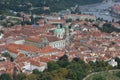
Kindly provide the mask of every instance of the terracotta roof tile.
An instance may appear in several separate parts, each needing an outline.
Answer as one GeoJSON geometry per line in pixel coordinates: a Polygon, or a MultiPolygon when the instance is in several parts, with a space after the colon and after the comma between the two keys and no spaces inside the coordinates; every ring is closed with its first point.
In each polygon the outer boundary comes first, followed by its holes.
{"type": "Polygon", "coordinates": [[[40,53],[46,53],[53,52],[57,52],[59,50],[55,48],[50,47],[52,46],[47,46],[40,50],[40,53]]]}

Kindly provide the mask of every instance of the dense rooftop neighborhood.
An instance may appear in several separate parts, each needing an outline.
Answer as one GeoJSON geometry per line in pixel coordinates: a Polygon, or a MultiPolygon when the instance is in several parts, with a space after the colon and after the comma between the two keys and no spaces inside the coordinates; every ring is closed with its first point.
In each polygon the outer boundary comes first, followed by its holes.
{"type": "MultiPolygon", "coordinates": [[[[38,25],[16,25],[9,28],[1,28],[1,31],[3,31],[3,33],[1,32],[0,46],[1,48],[0,53],[1,51],[1,59],[4,59],[2,55],[3,54],[9,53],[14,59],[13,63],[6,57],[5,56],[5,61],[2,61],[0,65],[0,72],[5,72],[13,74],[12,71],[15,65],[20,71],[28,73],[31,73],[33,69],[37,69],[41,71],[45,70],[46,67],[47,69],[47,62],[52,60],[56,61],[62,56],[65,54],[68,55],[70,61],[75,57],[79,57],[87,63],[90,61],[102,60],[107,61],[113,58],[113,57],[117,57],[120,56],[120,38],[119,40],[120,34],[115,32],[111,33],[109,33],[101,32],[98,28],[94,26],[96,19],[94,15],[88,15],[90,14],[85,15],[79,14],[67,14],[69,15],[64,15],[64,19],[53,19],[56,17],[49,16],[51,17],[50,19],[46,21],[46,16],[45,14],[44,19],[37,21],[38,25]],[[72,19],[72,22],[66,23],[65,20],[68,19],[72,19]],[[8,65],[11,64],[11,66],[6,66],[4,65],[8,65]],[[89,20],[93,20],[94,21],[89,21],[89,20]],[[75,20],[79,19],[79,21],[75,20]]],[[[99,22],[99,25],[101,25],[106,22],[99,22]]],[[[117,24],[118,23],[112,22],[113,25],[117,24]]]]}

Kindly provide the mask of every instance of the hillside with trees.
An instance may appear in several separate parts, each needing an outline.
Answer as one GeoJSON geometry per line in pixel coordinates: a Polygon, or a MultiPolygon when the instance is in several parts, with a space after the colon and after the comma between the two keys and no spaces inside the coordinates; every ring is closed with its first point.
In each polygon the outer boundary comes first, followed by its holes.
{"type": "MultiPolygon", "coordinates": [[[[38,71],[40,70],[34,69],[32,73],[33,74],[27,75],[25,73],[21,73],[23,72],[13,75],[14,80],[84,80],[82,79],[88,75],[88,74],[101,71],[107,71],[111,69],[112,69],[114,68],[107,63],[108,62],[103,61],[89,62],[91,63],[87,64],[79,58],[75,58],[71,61],[68,60],[68,56],[66,55],[62,56],[61,59],[60,57],[58,61],[51,61],[47,63],[47,69],[43,72],[38,71]]],[[[11,77],[7,74],[2,74],[0,77],[0,80],[1,80],[1,78],[4,78],[4,80],[11,80],[12,75],[11,77]]],[[[116,61],[120,60],[117,58],[116,58],[117,59],[116,61]]]]}
{"type": "Polygon", "coordinates": [[[109,62],[103,61],[98,61],[94,62],[90,61],[89,63],[85,63],[84,61],[79,58],[75,58],[71,61],[68,60],[68,56],[67,55],[63,55],[65,56],[60,57],[58,61],[51,61],[47,63],[47,69],[45,71],[41,72],[37,69],[34,69],[31,75],[30,73],[29,75],[22,72],[12,75],[14,76],[10,76],[10,75],[5,73],[1,75],[0,76],[0,80],[84,80],[82,79],[89,80],[114,80],[112,79],[119,80],[120,78],[120,59],[118,58],[114,58],[116,62],[117,61],[118,62],[118,66],[114,67],[112,67],[112,66],[107,63],[109,62]],[[92,76],[89,76],[90,75],[92,76]]]}
{"type": "Polygon", "coordinates": [[[24,12],[29,13],[30,11],[31,9],[33,13],[41,14],[42,13],[54,12],[69,8],[76,5],[81,5],[90,4],[102,2],[104,0],[0,0],[0,9],[1,7],[0,12],[0,14],[6,14],[10,12],[24,12]],[[43,6],[44,8],[44,6],[49,7],[49,10],[45,11],[44,10],[43,6]]]}

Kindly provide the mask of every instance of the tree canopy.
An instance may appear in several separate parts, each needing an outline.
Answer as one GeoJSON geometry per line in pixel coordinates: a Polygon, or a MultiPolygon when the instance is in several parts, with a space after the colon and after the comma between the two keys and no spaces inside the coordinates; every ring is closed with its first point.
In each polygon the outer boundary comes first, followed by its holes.
{"type": "Polygon", "coordinates": [[[0,80],[12,80],[11,76],[10,75],[5,73],[6,74],[1,74],[0,76],[0,80]]]}
{"type": "Polygon", "coordinates": [[[69,8],[76,5],[78,5],[91,4],[101,2],[104,0],[34,0],[36,1],[32,0],[0,0],[0,9],[1,7],[0,12],[0,14],[7,13],[10,11],[10,12],[14,11],[18,12],[22,12],[20,11],[28,13],[30,12],[30,10],[34,13],[40,14],[41,13],[45,13],[54,12],[69,8]],[[45,6],[51,8],[48,10],[44,10],[43,7],[45,6]]]}

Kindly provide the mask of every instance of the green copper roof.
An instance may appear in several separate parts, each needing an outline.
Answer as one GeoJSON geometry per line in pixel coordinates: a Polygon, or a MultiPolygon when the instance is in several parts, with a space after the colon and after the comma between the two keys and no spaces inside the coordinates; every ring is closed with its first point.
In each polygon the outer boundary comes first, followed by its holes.
{"type": "Polygon", "coordinates": [[[57,29],[53,32],[56,34],[60,34],[65,32],[65,29],[63,28],[58,28],[60,29],[57,29]]]}

